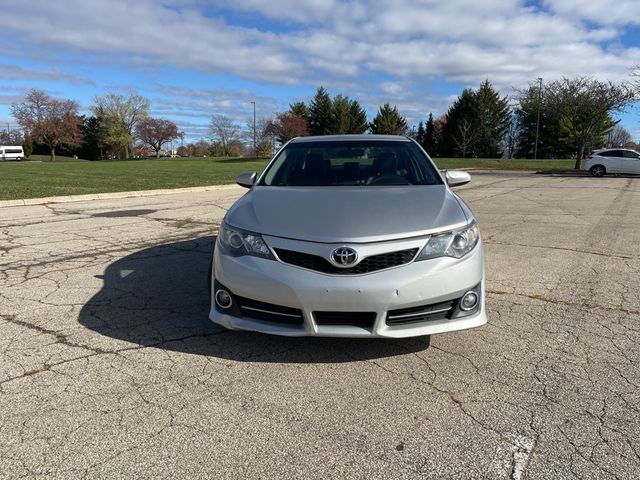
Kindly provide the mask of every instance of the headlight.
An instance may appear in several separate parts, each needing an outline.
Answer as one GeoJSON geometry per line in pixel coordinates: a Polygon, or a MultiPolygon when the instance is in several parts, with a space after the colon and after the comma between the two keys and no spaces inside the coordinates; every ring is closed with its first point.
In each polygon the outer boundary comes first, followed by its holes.
{"type": "Polygon", "coordinates": [[[457,258],[461,258],[470,252],[477,245],[480,235],[477,225],[474,223],[461,229],[443,234],[435,235],[431,237],[416,259],[417,261],[446,256],[457,258]]]}
{"type": "Polygon", "coordinates": [[[226,253],[234,257],[248,255],[269,259],[274,259],[269,248],[261,235],[254,233],[231,227],[223,223],[220,228],[217,240],[223,248],[226,253]]]}

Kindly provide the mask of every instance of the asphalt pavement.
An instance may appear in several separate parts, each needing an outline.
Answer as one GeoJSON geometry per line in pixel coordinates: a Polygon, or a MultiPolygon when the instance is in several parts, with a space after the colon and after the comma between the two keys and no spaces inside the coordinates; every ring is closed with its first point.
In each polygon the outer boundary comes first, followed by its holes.
{"type": "Polygon", "coordinates": [[[475,173],[471,185],[456,189],[475,211],[485,242],[489,324],[479,329],[433,336],[429,347],[423,338],[402,340],[292,339],[223,330],[209,323],[206,275],[215,233],[225,211],[244,190],[237,188],[133,198],[0,208],[0,478],[28,478],[405,479],[424,478],[559,479],[640,478],[640,178],[547,176],[528,173],[475,173]]]}

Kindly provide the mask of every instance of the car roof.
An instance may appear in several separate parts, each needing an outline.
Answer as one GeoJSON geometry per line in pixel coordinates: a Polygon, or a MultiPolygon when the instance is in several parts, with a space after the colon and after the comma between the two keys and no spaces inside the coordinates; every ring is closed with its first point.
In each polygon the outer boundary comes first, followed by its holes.
{"type": "Polygon", "coordinates": [[[353,134],[351,135],[336,135],[314,136],[297,137],[291,140],[291,143],[320,142],[325,142],[332,141],[336,142],[347,141],[388,141],[409,142],[410,140],[406,137],[398,135],[359,134],[353,134]]]}
{"type": "Polygon", "coordinates": [[[628,151],[636,153],[640,153],[639,151],[633,149],[620,147],[611,147],[609,148],[594,150],[593,153],[598,154],[609,151],[616,150],[628,151]]]}

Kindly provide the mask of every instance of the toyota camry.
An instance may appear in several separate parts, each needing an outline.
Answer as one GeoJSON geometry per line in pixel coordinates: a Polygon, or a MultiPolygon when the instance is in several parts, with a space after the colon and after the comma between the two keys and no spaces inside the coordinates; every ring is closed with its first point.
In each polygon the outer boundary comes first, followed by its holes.
{"type": "Polygon", "coordinates": [[[252,172],[241,174],[236,182],[250,190],[229,209],[222,222],[214,249],[210,280],[211,302],[210,319],[226,328],[293,336],[376,337],[405,337],[427,335],[481,326],[487,322],[484,304],[484,271],[482,243],[478,226],[470,209],[450,188],[471,181],[468,173],[454,170],[441,174],[424,150],[412,139],[399,136],[369,135],[347,135],[297,138],[287,143],[269,163],[260,176],[252,172]]]}

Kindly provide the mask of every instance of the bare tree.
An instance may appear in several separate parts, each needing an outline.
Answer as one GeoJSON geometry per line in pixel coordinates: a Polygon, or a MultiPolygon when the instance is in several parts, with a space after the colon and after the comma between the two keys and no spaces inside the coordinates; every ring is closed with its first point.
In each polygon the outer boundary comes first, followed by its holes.
{"type": "Polygon", "coordinates": [[[229,156],[232,144],[237,141],[239,141],[241,132],[240,128],[233,120],[226,116],[222,115],[214,115],[211,120],[210,127],[210,132],[212,136],[212,139],[219,142],[224,156],[229,156]]]}
{"type": "Polygon", "coordinates": [[[621,111],[637,96],[631,85],[617,85],[610,82],[605,82],[586,77],[579,77],[574,79],[564,78],[547,84],[545,95],[546,102],[550,109],[558,118],[562,133],[576,146],[576,155],[575,170],[580,168],[586,145],[595,139],[604,136],[614,125],[610,117],[611,113],[621,111]]]}
{"type": "Polygon", "coordinates": [[[474,139],[474,131],[470,121],[467,119],[462,119],[459,125],[457,130],[457,134],[454,140],[458,149],[462,153],[462,158],[466,158],[468,148],[472,146],[474,139]]]}
{"type": "Polygon", "coordinates": [[[11,129],[7,130],[0,130],[0,145],[20,145],[24,142],[25,138],[21,130],[17,129],[11,129]]]}
{"type": "Polygon", "coordinates": [[[101,126],[104,126],[102,136],[104,143],[112,143],[114,146],[123,148],[125,158],[128,158],[134,139],[135,126],[142,119],[147,117],[150,104],[149,100],[130,91],[126,96],[121,94],[111,93],[101,97],[96,97],[93,105],[91,109],[100,122],[101,126]]]}
{"type": "Polygon", "coordinates": [[[62,146],[75,147],[81,145],[81,135],[79,127],[78,107],[77,103],[71,100],[61,100],[51,97],[42,90],[32,88],[26,95],[24,101],[12,105],[11,110],[12,114],[20,125],[35,143],[46,145],[50,150],[50,158],[54,162],[56,149],[62,146]]]}
{"type": "Polygon", "coordinates": [[[160,151],[164,143],[179,138],[180,134],[176,124],[169,120],[146,117],[138,121],[135,130],[137,137],[145,144],[150,146],[156,154],[156,158],[160,158],[160,151]]]}
{"type": "Polygon", "coordinates": [[[616,124],[607,135],[606,142],[606,147],[622,147],[629,143],[633,141],[633,139],[631,135],[625,128],[618,124],[616,124]]]}

